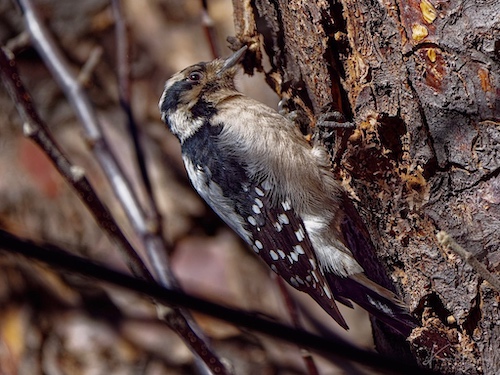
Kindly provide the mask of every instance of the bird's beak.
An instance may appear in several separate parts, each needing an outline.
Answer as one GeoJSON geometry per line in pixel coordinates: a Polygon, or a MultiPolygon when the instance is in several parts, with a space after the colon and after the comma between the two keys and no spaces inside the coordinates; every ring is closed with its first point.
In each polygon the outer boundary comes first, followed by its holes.
{"type": "Polygon", "coordinates": [[[248,47],[245,45],[237,51],[232,55],[225,59],[223,65],[219,70],[217,73],[217,76],[221,76],[224,72],[236,65],[241,59],[244,55],[248,47]]]}

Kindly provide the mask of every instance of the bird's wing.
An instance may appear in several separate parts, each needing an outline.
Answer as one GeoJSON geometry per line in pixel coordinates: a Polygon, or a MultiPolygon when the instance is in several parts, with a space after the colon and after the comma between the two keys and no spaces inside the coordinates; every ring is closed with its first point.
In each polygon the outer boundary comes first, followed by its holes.
{"type": "Polygon", "coordinates": [[[253,249],[269,266],[275,272],[295,288],[308,294],[344,328],[349,329],[336,304],[332,292],[321,269],[318,265],[314,250],[308,234],[301,219],[297,214],[287,199],[273,205],[268,195],[269,191],[261,185],[250,185],[243,201],[241,200],[238,208],[246,221],[246,230],[252,234],[249,243],[253,249]]]}
{"type": "Polygon", "coordinates": [[[249,244],[268,265],[274,271],[293,287],[308,294],[343,327],[347,329],[347,325],[334,301],[334,297],[323,273],[318,264],[311,241],[302,221],[288,200],[271,197],[275,186],[257,181],[247,173],[242,156],[235,157],[236,152],[231,152],[230,148],[220,146],[217,135],[223,130],[224,125],[217,126],[206,124],[183,144],[184,164],[193,185],[198,192],[219,216],[249,244]]]}

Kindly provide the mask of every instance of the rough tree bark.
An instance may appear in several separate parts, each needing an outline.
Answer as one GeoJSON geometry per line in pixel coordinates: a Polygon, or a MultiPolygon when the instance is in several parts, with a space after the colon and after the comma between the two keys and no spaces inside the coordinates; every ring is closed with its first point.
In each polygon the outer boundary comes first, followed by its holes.
{"type": "MultiPolygon", "coordinates": [[[[500,268],[500,142],[500,8],[495,0],[469,1],[449,0],[398,1],[348,0],[234,0],[237,39],[242,43],[252,43],[253,61],[245,60],[247,73],[256,66],[262,70],[264,52],[269,57],[270,67],[265,68],[267,81],[279,95],[290,99],[292,109],[303,109],[313,124],[324,107],[329,105],[341,110],[357,126],[351,130],[338,130],[331,144],[333,167],[355,203],[386,273],[421,323],[408,340],[412,355],[421,365],[444,373],[465,374],[496,374],[500,372],[500,294],[463,260],[438,244],[435,233],[445,230],[497,276],[500,268]]],[[[377,341],[380,351],[394,355],[380,336],[377,341]]]]}

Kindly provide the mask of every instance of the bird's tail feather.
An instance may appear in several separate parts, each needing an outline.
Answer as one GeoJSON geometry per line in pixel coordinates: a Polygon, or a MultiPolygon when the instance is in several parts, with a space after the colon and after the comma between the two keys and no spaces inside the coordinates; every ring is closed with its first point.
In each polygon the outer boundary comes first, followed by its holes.
{"type": "Polygon", "coordinates": [[[358,274],[352,275],[346,278],[343,278],[329,274],[328,278],[332,288],[340,298],[348,298],[363,308],[376,318],[407,337],[414,328],[418,326],[416,320],[412,317],[407,308],[404,304],[395,294],[370,280],[363,274],[358,274]]]}
{"type": "Polygon", "coordinates": [[[316,294],[310,294],[317,303],[336,321],[340,326],[346,330],[349,330],[349,328],[337,305],[333,299],[329,300],[323,296],[319,296],[316,294]]]}

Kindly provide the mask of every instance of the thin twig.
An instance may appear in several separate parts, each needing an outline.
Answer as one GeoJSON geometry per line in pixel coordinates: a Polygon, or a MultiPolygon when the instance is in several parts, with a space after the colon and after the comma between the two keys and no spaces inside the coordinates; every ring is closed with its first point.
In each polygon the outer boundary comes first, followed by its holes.
{"type": "Polygon", "coordinates": [[[146,191],[146,195],[148,206],[148,212],[152,215],[149,219],[151,226],[157,229],[159,235],[162,235],[163,221],[156,202],[150,177],[147,169],[145,153],[141,143],[141,132],[135,120],[133,113],[131,104],[130,63],[130,47],[127,26],[123,13],[121,4],[121,0],[111,0],[112,7],[115,23],[116,57],[118,68],[118,80],[120,104],[127,118],[127,125],[135,152],[138,168],[146,191]]]}
{"type": "Polygon", "coordinates": [[[207,0],[201,0],[202,4],[202,20],[201,18],[202,23],[208,43],[210,47],[211,53],[213,58],[217,58],[220,57],[220,48],[218,43],[217,34],[214,26],[214,22],[209,13],[207,0]]]}
{"type": "Polygon", "coordinates": [[[147,282],[108,268],[83,258],[73,255],[54,246],[41,246],[27,240],[22,239],[0,229],[0,249],[41,261],[55,267],[59,267],[77,275],[89,277],[134,291],[171,305],[182,306],[245,328],[257,331],[295,344],[313,349],[330,357],[337,357],[341,356],[352,361],[399,374],[438,375],[438,373],[415,366],[406,362],[402,362],[395,358],[387,358],[375,352],[365,350],[348,343],[340,337],[328,338],[320,336],[282,324],[272,320],[262,318],[250,313],[222,306],[209,301],[188,295],[176,289],[165,288],[158,284],[147,282]]]}
{"type": "MultiPolygon", "coordinates": [[[[296,304],[292,298],[289,291],[286,286],[284,280],[278,276],[274,276],[277,282],[283,298],[291,319],[293,326],[298,329],[302,329],[302,324],[301,324],[296,304]]],[[[318,369],[310,351],[305,348],[301,348],[301,354],[307,369],[309,375],[319,375],[318,369]]]]}
{"type": "MultiPolygon", "coordinates": [[[[167,255],[167,247],[165,242],[159,234],[159,228],[148,221],[130,184],[102,134],[101,128],[89,99],[65,59],[50,33],[37,15],[35,8],[30,0],[19,0],[33,44],[67,97],[82,125],[89,144],[95,157],[103,170],[135,231],[139,236],[143,243],[155,276],[160,284],[167,287],[179,287],[169,267],[167,255]]],[[[187,311],[174,310],[167,313],[159,305],[159,312],[161,316],[184,340],[203,361],[216,373],[228,373],[228,371],[209,346],[206,337],[187,311]]]]}
{"type": "Polygon", "coordinates": [[[103,48],[99,46],[92,48],[89,57],[84,65],[80,71],[77,79],[81,84],[86,85],[90,80],[92,73],[99,62],[102,56],[103,48]]]}
{"type": "Polygon", "coordinates": [[[126,103],[131,103],[130,70],[130,62],[129,58],[130,50],[127,26],[122,11],[121,0],[112,0],[111,2],[115,26],[116,54],[117,59],[119,91],[122,100],[126,103]]]}
{"type": "Polygon", "coordinates": [[[483,264],[479,262],[473,254],[466,250],[457,243],[448,233],[444,231],[439,231],[436,236],[437,239],[440,244],[449,248],[457,254],[468,264],[485,280],[492,285],[492,287],[498,291],[500,291],[500,280],[487,269],[483,264]]]}
{"type": "Polygon", "coordinates": [[[22,32],[13,38],[7,41],[5,47],[9,50],[15,52],[22,49],[26,48],[30,43],[30,36],[28,32],[26,31],[22,31],[22,32]]]}

